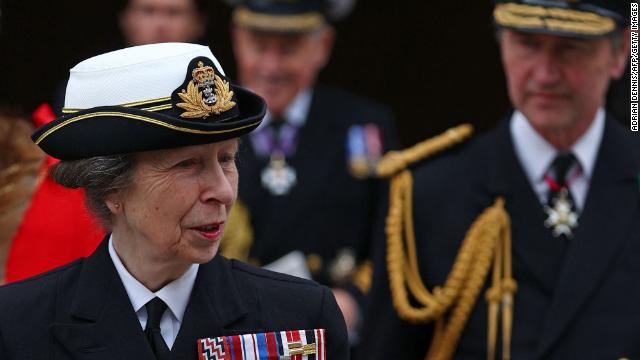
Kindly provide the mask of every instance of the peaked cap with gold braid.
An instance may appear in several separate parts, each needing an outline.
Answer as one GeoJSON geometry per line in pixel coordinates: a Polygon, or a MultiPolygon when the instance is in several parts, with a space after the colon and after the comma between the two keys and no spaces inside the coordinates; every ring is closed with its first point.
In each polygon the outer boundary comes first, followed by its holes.
{"type": "Polygon", "coordinates": [[[581,38],[595,38],[609,35],[616,31],[628,26],[630,21],[629,12],[629,2],[625,0],[496,0],[493,15],[496,26],[527,32],[581,38]]]}
{"type": "Polygon", "coordinates": [[[511,274],[511,244],[510,219],[504,208],[504,200],[497,198],[494,205],[484,210],[472,224],[463,241],[455,261],[444,285],[429,291],[422,280],[419,271],[413,220],[412,174],[408,167],[436,153],[460,143],[472,134],[472,126],[467,124],[453,128],[440,135],[422,142],[401,152],[389,152],[378,164],[377,172],[379,177],[391,177],[389,212],[386,221],[387,251],[387,267],[393,304],[400,318],[412,323],[436,322],[435,332],[426,359],[449,359],[454,355],[457,344],[471,311],[486,280],[493,261],[492,285],[485,294],[488,304],[488,359],[494,359],[498,330],[498,311],[502,308],[502,331],[503,359],[509,359],[513,295],[516,290],[516,283],[511,274]]]}

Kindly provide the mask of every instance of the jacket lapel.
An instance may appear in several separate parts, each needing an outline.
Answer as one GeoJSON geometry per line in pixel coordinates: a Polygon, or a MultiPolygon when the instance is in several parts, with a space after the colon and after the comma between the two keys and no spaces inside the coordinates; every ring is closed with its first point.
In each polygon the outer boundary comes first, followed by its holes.
{"type": "Polygon", "coordinates": [[[549,351],[603,280],[609,265],[624,239],[632,239],[640,230],[640,211],[638,190],[636,180],[637,172],[640,167],[637,159],[633,159],[631,144],[626,144],[621,128],[611,119],[607,119],[607,124],[586,201],[584,210],[579,219],[579,224],[566,260],[566,265],[560,276],[559,282],[542,330],[538,350],[539,357],[549,351]]]}
{"type": "Polygon", "coordinates": [[[72,359],[130,359],[151,360],[155,359],[143,335],[143,331],[137,319],[127,295],[108,254],[108,236],[98,248],[91,257],[87,258],[81,270],[77,284],[76,292],[73,297],[70,313],[73,322],[60,321],[51,325],[52,334],[71,356],[72,359]]]}
{"type": "Polygon", "coordinates": [[[505,196],[505,207],[511,219],[514,258],[518,260],[515,264],[523,264],[522,270],[529,274],[531,279],[549,294],[553,292],[557,279],[557,274],[562,263],[564,250],[561,243],[551,236],[549,229],[544,227],[545,215],[542,207],[515,153],[509,129],[509,120],[502,122],[497,131],[497,138],[498,146],[494,147],[496,152],[493,156],[492,169],[489,173],[488,192],[492,197],[505,196]]]}
{"type": "Polygon", "coordinates": [[[197,278],[177,337],[172,350],[172,359],[196,359],[197,339],[207,337],[215,337],[228,334],[230,332],[229,328],[247,313],[247,306],[236,287],[233,277],[230,261],[218,254],[211,262],[200,265],[197,278]]]}
{"type": "MultiPolygon", "coordinates": [[[[320,105],[327,102],[324,88],[315,86],[306,122],[300,130],[297,150],[291,161],[298,174],[305,174],[307,178],[300,178],[295,190],[300,199],[296,204],[300,206],[307,206],[310,202],[303,199],[310,197],[315,197],[318,191],[328,183],[331,183],[330,177],[335,175],[334,168],[342,163],[336,163],[336,159],[341,159],[340,155],[334,152],[342,151],[343,146],[327,146],[328,143],[342,142],[344,144],[345,140],[340,138],[344,133],[339,127],[338,119],[343,115],[335,113],[336,109],[320,105]]],[[[290,213],[298,214],[302,207],[290,213]]]]}

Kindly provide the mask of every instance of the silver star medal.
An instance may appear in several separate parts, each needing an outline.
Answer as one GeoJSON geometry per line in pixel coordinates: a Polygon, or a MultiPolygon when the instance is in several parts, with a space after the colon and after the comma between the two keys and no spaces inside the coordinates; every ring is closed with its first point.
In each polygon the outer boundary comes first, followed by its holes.
{"type": "Polygon", "coordinates": [[[270,191],[272,195],[280,196],[288,194],[291,189],[296,183],[297,179],[295,170],[292,167],[288,166],[283,155],[281,154],[273,154],[270,161],[269,166],[264,169],[261,174],[261,179],[262,185],[270,191]]]}
{"type": "Polygon", "coordinates": [[[576,212],[572,211],[572,203],[568,196],[568,190],[564,188],[560,191],[560,196],[554,200],[553,208],[546,205],[544,209],[548,216],[544,224],[548,228],[552,228],[552,233],[554,237],[558,237],[564,235],[568,238],[572,237],[572,231],[578,224],[578,216],[576,212]]]}

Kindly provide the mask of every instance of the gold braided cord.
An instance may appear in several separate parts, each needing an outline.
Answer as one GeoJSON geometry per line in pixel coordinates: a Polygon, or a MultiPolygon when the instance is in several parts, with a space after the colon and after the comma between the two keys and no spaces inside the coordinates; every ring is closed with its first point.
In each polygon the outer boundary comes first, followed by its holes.
{"type": "MultiPolygon", "coordinates": [[[[498,259],[494,264],[494,286],[488,290],[486,297],[510,300],[515,289],[515,281],[511,278],[510,263],[510,225],[508,215],[504,209],[504,201],[500,198],[490,207],[484,210],[471,226],[463,241],[452,268],[443,287],[435,287],[432,293],[426,289],[419,272],[412,218],[412,177],[410,171],[406,170],[392,178],[390,192],[390,207],[386,224],[387,246],[387,262],[391,292],[394,306],[402,319],[412,323],[424,323],[436,320],[435,332],[426,359],[430,360],[451,358],[455,352],[458,341],[489,272],[492,259],[498,259]],[[415,299],[419,306],[412,305],[410,298],[415,299]]],[[[510,331],[511,315],[503,315],[503,332],[510,331]]],[[[495,348],[496,338],[492,333],[498,333],[490,328],[488,333],[490,348],[495,348]]],[[[490,300],[490,317],[497,319],[497,310],[490,300]]],[[[497,320],[490,320],[494,328],[497,320]]]]}
{"type": "Polygon", "coordinates": [[[443,150],[463,141],[471,135],[473,131],[473,126],[469,124],[464,124],[454,127],[439,135],[421,142],[410,148],[400,151],[390,151],[378,162],[376,172],[379,177],[391,177],[400,171],[405,169],[410,165],[427,157],[433,154],[443,150]]]}
{"type": "Polygon", "coordinates": [[[513,307],[514,295],[517,290],[517,283],[512,274],[512,252],[511,225],[510,220],[507,216],[505,227],[501,230],[504,232],[503,251],[504,255],[503,274],[502,282],[500,287],[500,291],[502,296],[502,333],[503,337],[502,341],[503,349],[503,359],[507,360],[510,359],[511,339],[513,319],[513,307]]]}

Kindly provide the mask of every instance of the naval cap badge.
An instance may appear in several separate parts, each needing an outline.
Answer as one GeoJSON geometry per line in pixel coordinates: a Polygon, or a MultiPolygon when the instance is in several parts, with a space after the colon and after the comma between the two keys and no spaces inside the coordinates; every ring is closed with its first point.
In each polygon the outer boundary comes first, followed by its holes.
{"type": "Polygon", "coordinates": [[[176,106],[185,110],[180,116],[184,118],[200,118],[204,119],[213,114],[218,115],[233,108],[237,104],[233,99],[234,93],[230,88],[230,83],[216,74],[213,66],[207,65],[202,61],[198,61],[197,66],[191,72],[192,79],[188,82],[186,89],[181,89],[177,94],[182,101],[176,104],[176,106]]]}

